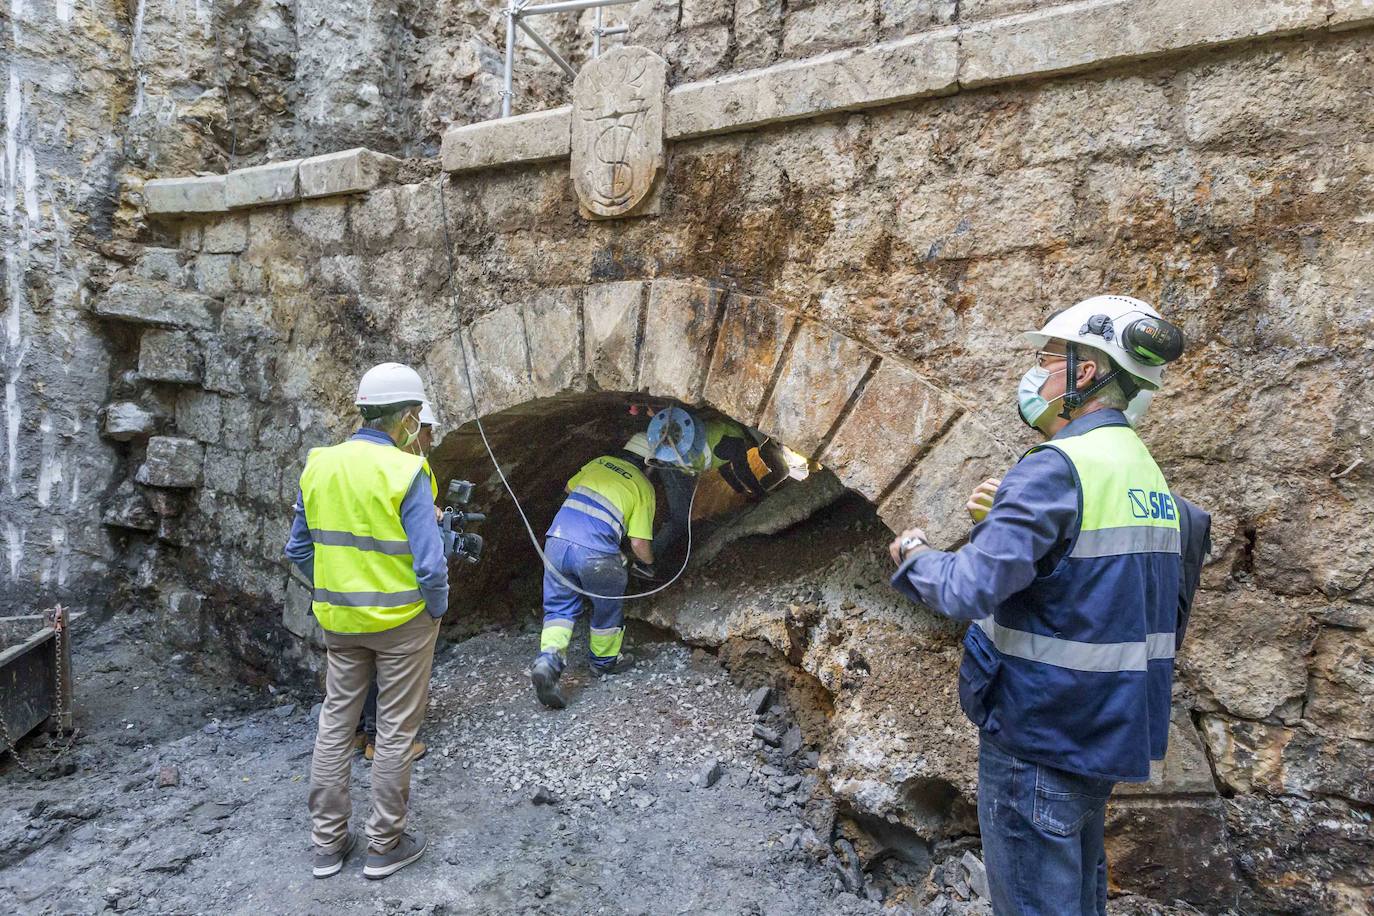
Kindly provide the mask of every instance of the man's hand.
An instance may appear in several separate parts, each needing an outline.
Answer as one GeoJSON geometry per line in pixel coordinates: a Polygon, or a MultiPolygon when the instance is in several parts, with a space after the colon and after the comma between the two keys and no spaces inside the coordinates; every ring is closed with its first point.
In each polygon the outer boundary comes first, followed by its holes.
{"type": "Polygon", "coordinates": [[[931,549],[923,529],[913,528],[904,531],[890,544],[889,551],[894,564],[901,565],[907,557],[921,550],[931,549]]]}
{"type": "Polygon", "coordinates": [[[442,522],[444,512],[436,504],[435,509],[435,513],[436,523],[442,522]]]}
{"type": "Polygon", "coordinates": [[[1001,480],[997,478],[988,478],[977,486],[972,492],[966,505],[967,510],[975,525],[981,522],[986,518],[1001,480]]]}

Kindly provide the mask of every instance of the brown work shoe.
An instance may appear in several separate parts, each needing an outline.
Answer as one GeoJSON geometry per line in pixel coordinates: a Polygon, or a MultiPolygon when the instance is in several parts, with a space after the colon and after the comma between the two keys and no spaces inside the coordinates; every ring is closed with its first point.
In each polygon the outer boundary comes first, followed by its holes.
{"type": "MultiPolygon", "coordinates": [[[[417,761],[426,755],[428,748],[424,743],[417,740],[412,745],[412,762],[417,761]]],[[[373,761],[375,754],[375,744],[369,741],[364,750],[364,756],[369,761],[373,761]]]]}

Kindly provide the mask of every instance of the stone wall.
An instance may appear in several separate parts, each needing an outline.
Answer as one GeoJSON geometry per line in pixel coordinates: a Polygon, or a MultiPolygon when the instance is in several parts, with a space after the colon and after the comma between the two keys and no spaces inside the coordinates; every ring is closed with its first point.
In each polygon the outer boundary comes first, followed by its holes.
{"type": "MultiPolygon", "coordinates": [[[[1371,413],[1371,117],[1374,47],[1369,31],[1301,36],[1021,85],[998,87],[673,144],[659,215],[595,224],[579,218],[564,161],[440,178],[429,164],[396,164],[398,179],[345,195],[162,222],[167,248],[147,251],[124,282],[160,284],[144,308],[173,308],[172,317],[124,314],[124,322],[185,325],[142,334],[151,362],[189,342],[203,361],[171,359],[181,410],[132,471],[158,492],[162,463],[200,480],[176,518],[199,535],[178,554],[187,582],[210,597],[204,618],[254,661],[299,651],[275,626],[288,580],[276,560],[303,451],[348,429],[353,382],[368,363],[395,357],[424,366],[447,429],[466,421],[456,330],[468,325],[486,409],[511,408],[584,385],[708,401],[818,454],[897,525],[943,498],[950,526],[969,483],[1033,440],[1010,419],[1012,390],[1027,357],[1010,336],[1056,308],[1106,288],[1145,297],[1185,327],[1191,345],[1141,429],[1175,489],[1213,511],[1215,548],[1180,664],[1173,752],[1159,783],[1114,807],[1115,856],[1143,888],[1220,907],[1243,892],[1252,906],[1308,912],[1355,908],[1368,900],[1374,664],[1374,483],[1368,457],[1371,413]],[[738,404],[710,391],[710,366],[739,356],[767,397],[738,404]],[[456,300],[449,300],[438,198],[443,187],[457,267],[456,300]],[[682,291],[710,320],[671,320],[670,302],[682,291]],[[927,421],[939,450],[916,444],[927,421]],[[681,367],[671,355],[713,360],[681,367]]],[[[953,688],[954,635],[868,591],[743,610],[734,624],[660,608],[657,619],[704,643],[749,635],[796,657],[836,695],[836,736],[822,764],[854,808],[922,830],[923,779],[969,791],[969,733],[946,694],[933,693],[908,710],[892,708],[915,682],[953,688]]],[[[854,582],[877,573],[837,569],[854,582]]]]}

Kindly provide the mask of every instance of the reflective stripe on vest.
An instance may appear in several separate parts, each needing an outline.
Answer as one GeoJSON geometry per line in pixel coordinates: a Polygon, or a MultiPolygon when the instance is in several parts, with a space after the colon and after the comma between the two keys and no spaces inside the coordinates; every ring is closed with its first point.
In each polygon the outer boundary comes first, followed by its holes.
{"type": "Polygon", "coordinates": [[[578,485],[572,492],[564,504],[566,508],[570,508],[602,521],[614,528],[617,541],[624,536],[624,524],[622,512],[610,499],[587,487],[578,485]]]}
{"type": "Polygon", "coordinates": [[[1143,642],[1087,643],[1035,634],[999,625],[990,617],[976,622],[1002,654],[1075,670],[1097,672],[1148,671],[1148,661],[1175,657],[1175,633],[1149,634],[1143,642]]]}
{"type": "Polygon", "coordinates": [[[389,445],[355,438],[342,444],[310,451],[301,479],[302,498],[315,549],[313,610],[324,630],[339,633],[369,633],[390,629],[411,619],[425,607],[413,568],[414,561],[400,515],[401,504],[420,472],[428,476],[432,496],[437,496],[437,484],[425,460],[389,445]]]}

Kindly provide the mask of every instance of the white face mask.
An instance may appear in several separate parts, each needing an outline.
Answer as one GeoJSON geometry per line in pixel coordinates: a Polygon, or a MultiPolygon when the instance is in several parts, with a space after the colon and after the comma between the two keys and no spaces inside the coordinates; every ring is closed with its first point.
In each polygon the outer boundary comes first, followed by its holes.
{"type": "Polygon", "coordinates": [[[1141,390],[1131,399],[1124,411],[1128,421],[1133,428],[1138,426],[1140,421],[1147,411],[1155,395],[1155,391],[1141,390]]]}
{"type": "Polygon", "coordinates": [[[1053,372],[1037,365],[1028,370],[1023,376],[1018,385],[1018,413],[1026,424],[1033,427],[1049,408],[1051,401],[1059,400],[1063,395],[1047,400],[1040,395],[1040,390],[1048,379],[1057,372],[1065,370],[1059,368],[1053,372]]]}
{"type": "Polygon", "coordinates": [[[404,450],[416,441],[421,431],[422,425],[416,416],[408,419],[413,419],[415,423],[415,429],[411,431],[403,426],[405,437],[403,441],[397,443],[397,447],[404,450]]]}

